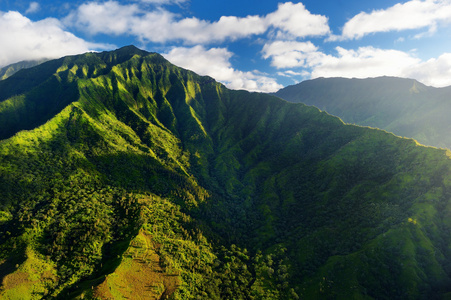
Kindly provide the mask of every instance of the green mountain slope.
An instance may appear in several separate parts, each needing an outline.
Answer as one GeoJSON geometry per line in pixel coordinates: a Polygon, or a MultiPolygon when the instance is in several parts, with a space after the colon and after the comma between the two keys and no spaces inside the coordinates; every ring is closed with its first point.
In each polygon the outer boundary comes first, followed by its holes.
{"type": "Polygon", "coordinates": [[[22,61],[0,68],[0,80],[6,79],[7,78],[11,76],[15,73],[23,69],[31,68],[48,60],[49,59],[43,59],[41,60],[22,61]]]}
{"type": "Polygon", "coordinates": [[[281,89],[275,95],[292,102],[300,102],[317,107],[341,118],[344,122],[379,128],[392,132],[397,135],[413,138],[423,144],[439,147],[451,148],[451,139],[448,133],[451,129],[451,122],[448,116],[451,109],[451,88],[435,88],[426,86],[415,80],[391,77],[380,77],[365,79],[321,78],[302,82],[298,84],[281,89]]]}
{"type": "Polygon", "coordinates": [[[130,46],[111,52],[74,56],[48,62],[16,74],[1,82],[0,122],[6,124],[0,144],[0,270],[2,299],[199,299],[351,299],[402,299],[439,298],[450,294],[451,164],[448,151],[419,146],[414,140],[402,139],[383,131],[349,125],[313,107],[290,103],[269,95],[229,90],[213,80],[176,67],[157,54],[145,52],[130,46]]]}

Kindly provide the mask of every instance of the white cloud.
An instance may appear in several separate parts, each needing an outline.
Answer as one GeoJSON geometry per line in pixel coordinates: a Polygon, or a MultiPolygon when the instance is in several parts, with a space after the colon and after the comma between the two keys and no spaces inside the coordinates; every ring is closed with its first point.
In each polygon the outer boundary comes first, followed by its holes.
{"type": "Polygon", "coordinates": [[[39,11],[40,7],[39,3],[37,2],[31,2],[28,8],[25,13],[26,14],[34,13],[38,11],[39,11]]]}
{"type": "Polygon", "coordinates": [[[139,6],[135,4],[127,5],[121,5],[117,2],[113,1],[109,1],[104,3],[99,3],[93,2],[80,5],[76,12],[72,13],[67,17],[65,18],[64,22],[69,25],[73,25],[84,30],[90,34],[95,35],[101,33],[117,35],[130,33],[130,31],[133,26],[135,16],[139,16],[140,12],[139,6]]]}
{"type": "Polygon", "coordinates": [[[433,58],[410,67],[405,70],[405,76],[407,77],[414,78],[423,83],[427,85],[431,85],[437,87],[443,87],[451,85],[451,53],[444,53],[437,58],[433,58]]]}
{"type": "Polygon", "coordinates": [[[277,75],[284,77],[288,77],[291,78],[296,77],[300,77],[304,78],[305,77],[309,77],[310,75],[310,73],[306,71],[298,72],[297,72],[290,70],[286,70],[288,71],[281,72],[277,72],[277,75]]]}
{"type": "Polygon", "coordinates": [[[338,52],[338,56],[327,55],[320,53],[308,61],[308,66],[312,68],[312,77],[354,77],[361,78],[383,76],[405,76],[406,69],[414,65],[418,64],[420,60],[407,53],[396,50],[388,50],[371,47],[361,47],[356,50],[348,50],[341,47],[336,47],[336,51],[338,52]]]}
{"type": "Polygon", "coordinates": [[[344,26],[341,37],[334,36],[329,40],[350,39],[358,39],[364,36],[372,33],[381,32],[396,31],[412,29],[429,28],[429,32],[434,31],[438,22],[450,22],[451,18],[451,0],[412,0],[401,4],[397,4],[385,10],[375,10],[370,13],[361,12],[348,21],[344,26]]]}
{"type": "Polygon", "coordinates": [[[286,34],[290,37],[322,36],[330,33],[330,29],[328,25],[328,18],[324,16],[311,14],[302,3],[293,4],[291,1],[286,3],[279,3],[278,10],[266,16],[267,23],[271,26],[280,30],[277,34],[278,37],[285,37],[286,34]]]}
{"type": "Polygon", "coordinates": [[[0,12],[0,43],[3,47],[0,47],[0,65],[2,66],[23,60],[30,60],[44,58],[57,58],[66,55],[82,53],[95,49],[99,49],[112,48],[107,45],[89,43],[64,30],[62,25],[57,19],[49,18],[40,21],[34,22],[17,12],[11,11],[9,12],[0,12]]]}
{"type": "Polygon", "coordinates": [[[396,76],[405,76],[409,67],[419,64],[420,60],[408,53],[396,50],[388,50],[371,47],[361,47],[356,50],[348,50],[341,47],[336,47],[337,55],[328,55],[318,50],[316,46],[310,42],[296,42],[276,41],[265,45],[262,51],[263,58],[267,59],[271,58],[271,65],[279,69],[300,68],[311,70],[310,77],[356,77],[361,78],[381,76],[385,75],[396,76]]]}
{"type": "Polygon", "coordinates": [[[201,75],[208,75],[220,81],[222,81],[230,78],[234,71],[231,67],[229,60],[234,54],[223,48],[212,48],[207,50],[202,46],[199,45],[191,48],[179,47],[174,48],[164,55],[168,60],[175,64],[184,68],[192,70],[201,75]]]}
{"type": "Polygon", "coordinates": [[[82,4],[77,11],[69,15],[65,20],[66,25],[73,25],[80,29],[93,35],[100,33],[119,35],[126,34],[137,36],[143,41],[147,41],[163,43],[168,41],[181,40],[191,44],[212,42],[213,41],[222,41],[227,38],[234,39],[264,32],[266,29],[263,22],[259,17],[249,16],[245,18],[231,17],[221,17],[218,21],[213,23],[195,18],[186,18],[180,19],[179,16],[164,9],[160,8],[149,11],[144,11],[137,4],[123,5],[115,1],[109,1],[103,3],[93,2],[82,4]]]}
{"type": "Polygon", "coordinates": [[[188,1],[189,0],[136,0],[142,2],[142,3],[146,3],[158,5],[170,5],[174,4],[178,5],[188,1]]]}
{"type": "Polygon", "coordinates": [[[284,68],[300,67],[305,65],[311,55],[315,55],[318,49],[314,44],[309,41],[307,42],[285,41],[277,41],[265,44],[262,51],[263,57],[266,59],[271,58],[271,65],[279,69],[284,68]]]}
{"type": "Polygon", "coordinates": [[[284,73],[290,76],[304,76],[309,74],[305,72],[296,72],[289,70],[287,71],[284,72],[284,73]]]}
{"type": "Polygon", "coordinates": [[[125,34],[136,36],[144,42],[148,41],[162,43],[173,41],[182,41],[188,44],[205,44],[213,42],[222,42],[228,39],[234,40],[264,33],[271,29],[278,36],[284,36],[299,37],[324,35],[330,32],[327,22],[327,18],[323,16],[310,14],[302,3],[294,4],[290,2],[279,5],[276,11],[265,16],[249,16],[245,17],[223,16],[218,20],[213,22],[196,18],[183,18],[160,7],[152,10],[146,10],[136,4],[123,5],[116,1],[111,0],[106,2],[90,2],[81,5],[64,20],[68,26],[74,26],[93,35],[101,33],[118,35],[125,34]]]}
{"type": "Polygon", "coordinates": [[[231,66],[230,59],[234,54],[224,48],[212,48],[207,50],[202,46],[198,45],[191,48],[181,47],[176,47],[164,55],[167,59],[176,65],[193,71],[201,75],[208,75],[225,84],[228,88],[235,89],[245,89],[250,91],[271,92],[275,92],[283,86],[279,84],[274,79],[255,72],[244,72],[236,70],[231,66]]]}

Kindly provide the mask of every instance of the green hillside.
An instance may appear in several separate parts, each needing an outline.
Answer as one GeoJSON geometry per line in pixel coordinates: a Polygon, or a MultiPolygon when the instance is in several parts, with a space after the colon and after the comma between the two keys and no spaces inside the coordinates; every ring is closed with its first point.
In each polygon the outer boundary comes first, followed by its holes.
{"type": "Polygon", "coordinates": [[[451,138],[449,134],[451,127],[451,120],[449,116],[451,109],[451,87],[443,88],[437,88],[426,86],[412,79],[407,79],[391,77],[380,77],[365,79],[321,78],[302,82],[296,85],[286,87],[277,92],[276,95],[291,102],[299,102],[317,107],[341,118],[344,122],[348,123],[374,127],[383,129],[401,136],[413,138],[423,144],[451,149],[451,138]]]}
{"type": "Polygon", "coordinates": [[[0,68],[0,80],[6,79],[7,78],[11,76],[17,72],[23,69],[30,68],[35,66],[48,60],[49,59],[42,59],[40,60],[22,61],[0,68]]]}
{"type": "Polygon", "coordinates": [[[290,103],[270,95],[229,90],[209,77],[202,77],[171,64],[161,56],[129,46],[112,52],[91,53],[54,60],[20,72],[0,82],[0,126],[3,139],[0,143],[0,299],[393,299],[439,299],[450,295],[451,255],[451,169],[450,152],[421,146],[413,140],[400,138],[384,131],[343,124],[340,119],[303,104],[290,103]]]}

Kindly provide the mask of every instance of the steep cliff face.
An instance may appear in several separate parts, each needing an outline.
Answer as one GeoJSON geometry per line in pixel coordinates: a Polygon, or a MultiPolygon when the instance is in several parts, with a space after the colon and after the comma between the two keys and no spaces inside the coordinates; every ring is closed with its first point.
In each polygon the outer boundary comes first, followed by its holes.
{"type": "Polygon", "coordinates": [[[225,299],[274,299],[367,297],[380,299],[436,297],[449,293],[450,255],[450,162],[446,151],[420,146],[413,140],[398,138],[388,132],[344,124],[340,119],[303,104],[293,104],[269,95],[229,90],[213,80],[176,67],[157,54],[145,52],[131,46],[111,52],[85,54],[47,62],[16,74],[0,82],[0,117],[2,140],[0,144],[0,193],[1,197],[0,274],[2,278],[2,296],[6,299],[19,295],[24,298],[35,299],[56,297],[62,299],[90,297],[104,299],[127,297],[188,299],[192,298],[225,299]]]}

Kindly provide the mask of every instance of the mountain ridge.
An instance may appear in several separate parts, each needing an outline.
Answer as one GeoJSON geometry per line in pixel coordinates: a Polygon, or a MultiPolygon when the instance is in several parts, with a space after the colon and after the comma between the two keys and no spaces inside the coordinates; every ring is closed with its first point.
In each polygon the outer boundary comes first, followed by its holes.
{"type": "Polygon", "coordinates": [[[33,67],[46,61],[50,59],[45,59],[35,60],[30,60],[17,62],[0,68],[0,80],[3,80],[11,76],[17,72],[23,69],[27,69],[28,68],[33,67]]]}
{"type": "Polygon", "coordinates": [[[51,117],[43,111],[39,111],[40,107],[45,105],[55,107],[51,114],[55,113],[64,107],[68,102],[76,100],[78,93],[72,83],[73,78],[88,78],[98,76],[103,72],[109,72],[111,67],[116,64],[126,61],[136,55],[153,55],[157,61],[166,61],[161,55],[138,49],[134,46],[125,46],[114,52],[108,52],[90,53],[70,56],[42,63],[34,68],[28,69],[24,69],[21,73],[5,80],[0,81],[0,90],[9,92],[0,94],[0,100],[4,106],[3,113],[8,113],[10,108],[15,111],[13,117],[2,118],[12,120],[13,124],[1,124],[0,137],[2,139],[7,137],[22,129],[30,129],[39,124],[41,124],[51,117]],[[31,124],[21,124],[21,111],[26,111],[28,110],[37,110],[36,115],[43,114],[39,119],[31,120],[31,124]],[[15,101],[20,104],[20,108],[3,100],[15,95],[21,95],[26,89],[30,90],[21,101],[15,101]],[[64,86],[58,91],[53,90],[49,92],[47,90],[56,80],[62,82],[64,86]],[[84,66],[80,68],[76,65],[78,59],[87,57],[89,58],[87,62],[83,62],[84,66]],[[89,69],[86,63],[97,63],[97,70],[89,69]],[[46,94],[47,99],[44,100],[39,98],[39,94],[46,94]],[[69,98],[66,102],[61,103],[60,98],[69,98]],[[36,103],[43,101],[47,102],[36,107],[36,103]],[[11,132],[5,131],[7,127],[15,129],[11,132]],[[35,79],[44,77],[45,81],[35,79]],[[54,94],[50,97],[45,93],[52,93],[54,94]],[[62,93],[69,94],[63,97],[62,93]],[[75,66],[76,70],[70,70],[75,66]]]}
{"type": "Polygon", "coordinates": [[[432,146],[450,148],[451,142],[446,133],[451,126],[446,115],[451,108],[448,100],[451,87],[438,88],[426,86],[415,80],[393,77],[380,77],[364,79],[329,78],[314,79],[282,89],[274,94],[292,102],[300,102],[317,107],[339,117],[348,123],[379,128],[395,133],[396,135],[414,138],[423,144],[432,146]]]}
{"type": "Polygon", "coordinates": [[[383,299],[440,297],[449,293],[450,222],[451,166],[449,151],[419,146],[414,140],[399,138],[388,132],[345,124],[338,118],[307,105],[291,103],[270,95],[229,90],[214,80],[174,66],[158,55],[129,48],[101,54],[89,54],[48,62],[43,73],[32,69],[10,77],[6,82],[32,82],[17,95],[8,89],[11,83],[0,86],[11,97],[0,101],[0,124],[16,124],[4,119],[20,110],[20,120],[35,118],[38,109],[10,109],[8,116],[1,109],[6,101],[12,106],[19,100],[41,106],[47,117],[24,131],[16,125],[10,138],[0,140],[0,258],[1,296],[6,299],[19,295],[25,299],[62,299],[143,297],[158,298],[169,295],[173,299],[251,299],[346,298],[350,296],[383,299]],[[32,95],[46,91],[39,98],[29,100],[32,95]],[[63,103],[57,109],[48,103],[63,103]],[[37,72],[46,78],[35,78],[37,72]],[[47,91],[65,91],[52,94],[47,91]]]}

